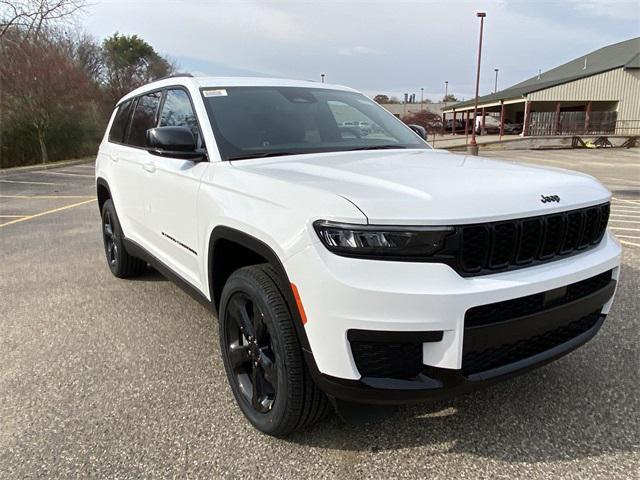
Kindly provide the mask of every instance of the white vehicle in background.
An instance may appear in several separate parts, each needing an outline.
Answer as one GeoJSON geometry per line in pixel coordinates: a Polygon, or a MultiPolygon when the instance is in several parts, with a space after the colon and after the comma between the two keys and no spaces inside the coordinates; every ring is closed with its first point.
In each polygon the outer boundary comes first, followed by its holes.
{"type": "Polygon", "coordinates": [[[499,117],[488,115],[483,116],[479,115],[475,120],[475,124],[476,134],[480,135],[489,134],[500,134],[500,121],[499,117]]]}
{"type": "MultiPolygon", "coordinates": [[[[466,391],[536,368],[577,348],[596,334],[610,309],[619,274],[621,246],[607,229],[610,192],[593,178],[579,173],[456,155],[432,149],[417,133],[367,97],[349,88],[308,82],[250,78],[195,78],[181,76],[154,82],[125,95],[116,107],[100,147],[96,165],[97,189],[107,263],[115,277],[138,276],[149,263],[217,312],[222,357],[232,391],[242,412],[257,429],[272,435],[283,435],[321,419],[330,404],[345,413],[355,404],[398,404],[466,391]],[[346,111],[350,118],[364,118],[376,135],[356,136],[338,120],[346,111]]],[[[589,382],[589,371],[579,373],[589,382]]]]}

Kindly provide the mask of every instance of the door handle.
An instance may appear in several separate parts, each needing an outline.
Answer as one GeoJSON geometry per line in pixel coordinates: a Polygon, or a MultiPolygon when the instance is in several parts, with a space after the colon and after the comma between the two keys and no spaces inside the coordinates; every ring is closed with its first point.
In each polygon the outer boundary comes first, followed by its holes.
{"type": "Polygon", "coordinates": [[[143,165],[143,167],[146,171],[151,173],[155,172],[156,168],[154,163],[152,162],[145,162],[143,165]]]}
{"type": "Polygon", "coordinates": [[[118,162],[119,160],[119,156],[118,158],[117,154],[111,154],[109,155],[110,157],[113,162],[118,162]]]}

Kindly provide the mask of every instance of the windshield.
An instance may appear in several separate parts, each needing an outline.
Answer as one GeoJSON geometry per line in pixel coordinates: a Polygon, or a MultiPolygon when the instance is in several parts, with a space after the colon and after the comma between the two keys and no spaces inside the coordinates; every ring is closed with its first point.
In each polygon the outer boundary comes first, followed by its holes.
{"type": "Polygon", "coordinates": [[[278,87],[236,87],[214,88],[202,88],[202,94],[210,121],[223,159],[228,160],[321,152],[397,148],[430,148],[423,140],[381,107],[363,95],[358,93],[318,88],[278,87]]]}

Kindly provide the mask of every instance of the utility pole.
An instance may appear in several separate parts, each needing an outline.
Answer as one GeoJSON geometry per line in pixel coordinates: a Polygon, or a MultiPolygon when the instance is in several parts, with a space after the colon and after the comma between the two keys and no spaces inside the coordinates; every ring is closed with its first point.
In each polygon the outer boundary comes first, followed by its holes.
{"type": "Polygon", "coordinates": [[[325,83],[325,74],[323,73],[321,73],[321,83],[325,83]]]}
{"type": "Polygon", "coordinates": [[[445,95],[443,99],[444,106],[445,108],[447,104],[448,90],[448,81],[445,81],[445,95]]]}
{"type": "Polygon", "coordinates": [[[495,78],[494,93],[497,93],[498,89],[498,74],[499,70],[498,68],[494,68],[495,74],[495,78]]]}
{"type": "Polygon", "coordinates": [[[469,155],[478,155],[478,146],[476,140],[476,124],[479,93],[479,89],[481,65],[481,55],[482,49],[483,29],[484,19],[486,16],[486,12],[477,12],[476,15],[480,20],[480,31],[478,53],[476,87],[474,107],[474,115],[472,127],[472,137],[467,149],[469,155]]]}
{"type": "Polygon", "coordinates": [[[421,87],[421,102],[420,100],[421,106],[421,111],[425,110],[424,109],[424,88],[421,87]]]}

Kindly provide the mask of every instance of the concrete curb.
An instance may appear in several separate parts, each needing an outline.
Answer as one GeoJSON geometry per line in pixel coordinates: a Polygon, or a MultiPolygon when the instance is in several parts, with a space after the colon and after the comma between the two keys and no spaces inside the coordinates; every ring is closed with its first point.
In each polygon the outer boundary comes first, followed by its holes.
{"type": "Polygon", "coordinates": [[[0,177],[10,174],[43,170],[47,170],[51,169],[88,163],[95,161],[95,157],[86,157],[79,159],[66,160],[44,164],[23,166],[0,169],[0,177]]]}

